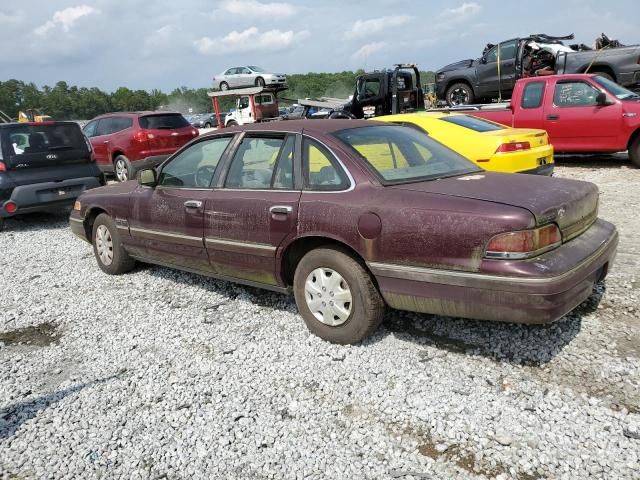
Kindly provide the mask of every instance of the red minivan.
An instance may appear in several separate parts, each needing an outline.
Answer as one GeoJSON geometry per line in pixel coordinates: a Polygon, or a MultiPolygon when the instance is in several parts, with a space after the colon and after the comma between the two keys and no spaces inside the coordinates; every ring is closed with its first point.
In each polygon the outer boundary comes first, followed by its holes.
{"type": "Polygon", "coordinates": [[[134,178],[138,171],[157,166],[169,156],[198,135],[199,133],[180,113],[164,112],[135,112],[133,113],[110,113],[95,118],[84,126],[83,131],[90,140],[98,167],[104,172],[115,174],[117,180],[122,182],[134,178]]]}

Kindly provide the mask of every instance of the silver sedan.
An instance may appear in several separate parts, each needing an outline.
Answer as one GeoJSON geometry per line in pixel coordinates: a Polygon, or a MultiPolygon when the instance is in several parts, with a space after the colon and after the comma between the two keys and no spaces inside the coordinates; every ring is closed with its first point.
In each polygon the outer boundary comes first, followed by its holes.
{"type": "Polygon", "coordinates": [[[236,67],[230,68],[213,78],[214,89],[225,90],[236,88],[267,86],[286,86],[286,74],[269,73],[260,67],[254,66],[245,66],[243,67],[236,67]]]}

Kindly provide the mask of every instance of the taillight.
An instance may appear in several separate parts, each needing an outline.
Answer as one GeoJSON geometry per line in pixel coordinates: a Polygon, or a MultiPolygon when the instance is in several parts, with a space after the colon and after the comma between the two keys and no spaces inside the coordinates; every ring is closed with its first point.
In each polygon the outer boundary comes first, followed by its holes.
{"type": "Polygon", "coordinates": [[[138,131],[133,135],[133,139],[138,142],[142,143],[148,141],[149,136],[146,132],[142,131],[138,131]]]}
{"type": "Polygon", "coordinates": [[[2,162],[0,162],[0,172],[6,172],[7,170],[6,165],[2,162]]]}
{"type": "Polygon", "coordinates": [[[9,201],[4,204],[4,208],[7,213],[12,213],[16,212],[17,208],[17,206],[14,202],[10,201],[9,201]]]}
{"type": "Polygon", "coordinates": [[[518,231],[499,234],[493,237],[488,244],[485,253],[485,258],[502,259],[520,259],[532,257],[557,247],[562,243],[562,235],[556,224],[551,224],[535,229],[518,231]]]}
{"type": "Polygon", "coordinates": [[[198,136],[199,132],[197,131],[199,130],[193,129],[191,133],[194,136],[198,136]]]}
{"type": "Polygon", "coordinates": [[[530,150],[530,142],[513,142],[511,143],[504,143],[497,149],[495,153],[510,153],[519,151],[530,150]]]}

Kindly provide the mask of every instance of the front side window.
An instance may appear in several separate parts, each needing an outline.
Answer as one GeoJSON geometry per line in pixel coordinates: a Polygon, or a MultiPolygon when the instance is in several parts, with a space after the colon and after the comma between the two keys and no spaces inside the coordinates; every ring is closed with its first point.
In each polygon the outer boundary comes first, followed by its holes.
{"type": "Polygon", "coordinates": [[[246,189],[293,189],[293,156],[295,139],[294,135],[285,137],[245,137],[238,149],[232,161],[225,183],[225,188],[246,189]]]}
{"type": "Polygon", "coordinates": [[[318,143],[306,137],[303,142],[303,173],[305,189],[315,191],[335,191],[344,190],[349,187],[349,182],[348,178],[337,161],[336,161],[328,150],[318,143]]]}
{"type": "Polygon", "coordinates": [[[398,126],[383,125],[379,126],[353,128],[339,131],[334,135],[345,144],[372,169],[384,184],[415,182],[455,176],[481,171],[475,164],[431,138],[427,134],[414,129],[398,126]]]}
{"type": "Polygon", "coordinates": [[[381,84],[379,79],[364,79],[360,84],[359,93],[360,99],[370,98],[379,96],[380,92],[381,84]]]}
{"type": "Polygon", "coordinates": [[[88,138],[90,138],[96,135],[96,130],[98,122],[96,121],[91,121],[93,122],[89,122],[84,128],[83,131],[88,138]]]}
{"type": "Polygon", "coordinates": [[[511,41],[507,41],[495,46],[491,49],[489,51],[486,56],[487,63],[497,62],[498,54],[500,58],[500,61],[511,60],[516,57],[517,44],[517,40],[513,40],[511,41]]]}
{"type": "Polygon", "coordinates": [[[523,94],[521,106],[525,109],[536,108],[540,107],[542,104],[543,95],[545,86],[544,82],[530,82],[525,86],[523,94]]]}
{"type": "Polygon", "coordinates": [[[186,188],[209,188],[218,164],[232,137],[222,137],[198,142],[180,153],[167,164],[162,170],[159,177],[158,185],[167,187],[186,188]]]}
{"type": "Polygon", "coordinates": [[[592,106],[597,106],[597,96],[599,92],[594,88],[586,83],[579,81],[571,81],[569,82],[560,82],[556,84],[554,94],[554,104],[559,107],[569,107],[592,106]]]}

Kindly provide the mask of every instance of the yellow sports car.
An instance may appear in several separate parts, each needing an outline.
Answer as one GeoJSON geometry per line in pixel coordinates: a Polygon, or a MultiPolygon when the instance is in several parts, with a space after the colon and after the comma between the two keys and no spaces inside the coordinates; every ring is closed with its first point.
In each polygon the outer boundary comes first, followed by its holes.
{"type": "Polygon", "coordinates": [[[459,113],[437,112],[421,112],[417,113],[392,115],[377,117],[372,120],[402,124],[424,130],[432,137],[487,170],[493,171],[552,175],[554,166],[553,146],[549,144],[548,136],[545,130],[516,128],[512,128],[483,119],[459,113]]]}

